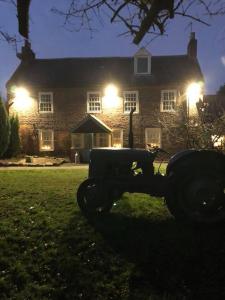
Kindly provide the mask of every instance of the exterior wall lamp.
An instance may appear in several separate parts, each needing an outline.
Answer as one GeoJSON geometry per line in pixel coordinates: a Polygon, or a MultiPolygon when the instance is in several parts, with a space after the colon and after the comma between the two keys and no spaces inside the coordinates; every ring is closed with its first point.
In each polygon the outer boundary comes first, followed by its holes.
{"type": "Polygon", "coordinates": [[[13,110],[15,110],[17,112],[23,112],[31,108],[32,102],[29,91],[26,88],[22,87],[13,87],[12,90],[12,98],[9,100],[8,105],[8,110],[13,104],[13,110]]]}
{"type": "Polygon", "coordinates": [[[187,113],[188,117],[192,116],[196,116],[198,113],[197,107],[196,105],[202,97],[202,85],[204,85],[200,82],[193,82],[189,84],[186,90],[187,104],[187,113]]]}
{"type": "Polygon", "coordinates": [[[108,85],[107,85],[104,91],[104,106],[107,108],[114,108],[118,107],[119,104],[118,89],[115,85],[111,84],[110,84],[108,85]]]}

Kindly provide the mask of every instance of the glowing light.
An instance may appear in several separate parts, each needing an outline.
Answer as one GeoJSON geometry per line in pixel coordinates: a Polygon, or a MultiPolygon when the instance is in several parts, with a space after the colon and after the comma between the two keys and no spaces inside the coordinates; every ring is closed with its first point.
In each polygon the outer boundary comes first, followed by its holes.
{"type": "Polygon", "coordinates": [[[186,92],[188,104],[189,113],[194,114],[198,113],[197,112],[196,103],[198,102],[202,95],[202,83],[201,83],[194,82],[190,84],[187,89],[186,92]]]}
{"type": "Polygon", "coordinates": [[[117,107],[119,103],[118,90],[116,86],[112,84],[109,84],[105,89],[105,94],[104,98],[105,106],[108,108],[113,108],[117,107]]]}
{"type": "Polygon", "coordinates": [[[13,106],[17,111],[21,111],[25,110],[29,108],[31,104],[31,99],[29,93],[25,88],[21,87],[17,88],[16,88],[14,92],[15,96],[15,98],[13,100],[14,103],[13,106]]]}

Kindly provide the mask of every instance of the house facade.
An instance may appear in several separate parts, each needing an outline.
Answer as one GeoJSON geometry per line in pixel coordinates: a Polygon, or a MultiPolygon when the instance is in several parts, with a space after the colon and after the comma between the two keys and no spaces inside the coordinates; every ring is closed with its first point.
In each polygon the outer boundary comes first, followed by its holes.
{"type": "Polygon", "coordinates": [[[163,129],[160,121],[161,117],[172,118],[176,117],[177,107],[183,102],[187,102],[186,95],[187,86],[191,83],[204,81],[197,57],[197,40],[192,32],[185,55],[153,56],[146,49],[142,48],[132,57],[101,57],[46,59],[37,59],[29,44],[27,42],[19,55],[21,62],[16,70],[7,83],[8,101],[10,108],[10,113],[17,113],[20,121],[20,131],[23,148],[26,153],[74,156],[75,152],[83,161],[87,160],[89,150],[95,147],[128,147],[129,116],[130,110],[134,107],[133,122],[134,147],[141,148],[146,148],[148,144],[161,147],[172,152],[176,151],[185,145],[178,145],[176,140],[170,140],[163,129]]]}

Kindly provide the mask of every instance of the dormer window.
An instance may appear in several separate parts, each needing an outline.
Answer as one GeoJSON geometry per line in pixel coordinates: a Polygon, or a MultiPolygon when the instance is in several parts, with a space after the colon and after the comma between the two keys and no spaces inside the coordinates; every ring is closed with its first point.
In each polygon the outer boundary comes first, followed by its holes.
{"type": "Polygon", "coordinates": [[[138,75],[146,75],[151,74],[151,54],[144,48],[142,48],[135,54],[134,59],[134,73],[138,75]]]}

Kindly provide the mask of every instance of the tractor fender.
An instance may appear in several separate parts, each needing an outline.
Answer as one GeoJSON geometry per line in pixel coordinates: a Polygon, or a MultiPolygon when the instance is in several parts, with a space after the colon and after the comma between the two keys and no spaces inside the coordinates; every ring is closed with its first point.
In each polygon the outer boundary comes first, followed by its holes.
{"type": "Polygon", "coordinates": [[[181,175],[188,170],[193,171],[193,168],[202,168],[200,167],[208,168],[212,167],[217,169],[221,171],[225,176],[225,155],[221,152],[219,152],[211,150],[198,150],[191,149],[179,152],[170,158],[166,171],[167,176],[171,174],[172,173],[177,173],[174,175],[181,175]]]}

